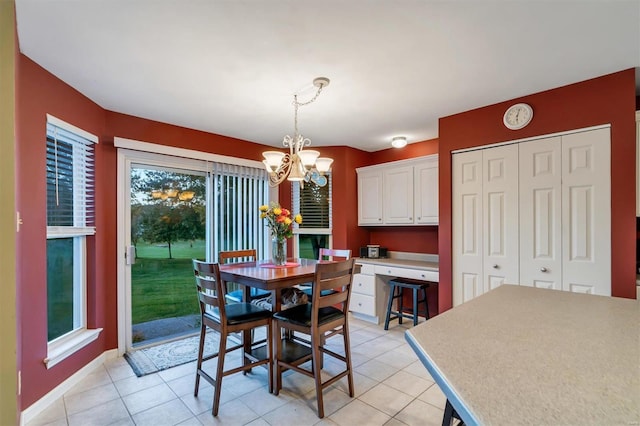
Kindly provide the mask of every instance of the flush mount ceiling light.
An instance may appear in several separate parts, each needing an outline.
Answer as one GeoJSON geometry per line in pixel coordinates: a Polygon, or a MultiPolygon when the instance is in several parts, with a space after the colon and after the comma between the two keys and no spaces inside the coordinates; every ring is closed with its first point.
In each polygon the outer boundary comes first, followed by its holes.
{"type": "Polygon", "coordinates": [[[397,136],[392,138],[391,145],[395,148],[402,148],[406,146],[407,144],[407,138],[403,136],[397,136]]]}
{"type": "Polygon", "coordinates": [[[294,95],[294,132],[293,137],[286,135],[283,140],[283,146],[289,148],[289,154],[278,151],[269,151],[263,152],[263,163],[269,173],[269,186],[277,186],[286,179],[290,181],[300,181],[301,185],[310,181],[319,186],[326,186],[327,178],[323,175],[330,170],[333,159],[325,157],[319,157],[320,153],[314,150],[304,150],[304,147],[311,146],[311,140],[302,136],[298,131],[298,108],[312,103],[318,98],[324,87],[329,86],[329,78],[319,77],[312,82],[318,88],[315,96],[307,102],[298,102],[297,95],[294,95]]]}

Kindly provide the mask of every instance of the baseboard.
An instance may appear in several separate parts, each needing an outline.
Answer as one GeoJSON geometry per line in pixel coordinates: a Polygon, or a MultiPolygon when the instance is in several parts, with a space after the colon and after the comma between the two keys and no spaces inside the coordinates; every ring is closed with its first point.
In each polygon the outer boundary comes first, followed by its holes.
{"type": "Polygon", "coordinates": [[[93,372],[108,360],[117,358],[117,349],[113,349],[104,352],[53,389],[22,412],[20,416],[20,426],[22,426],[31,421],[67,392],[74,386],[93,372]]]}

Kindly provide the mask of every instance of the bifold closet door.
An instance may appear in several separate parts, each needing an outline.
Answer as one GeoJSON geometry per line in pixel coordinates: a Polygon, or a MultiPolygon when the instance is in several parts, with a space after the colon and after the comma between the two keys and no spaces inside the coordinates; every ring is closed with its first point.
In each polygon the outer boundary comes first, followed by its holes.
{"type": "Polygon", "coordinates": [[[519,241],[518,218],[519,199],[518,176],[518,144],[512,144],[483,150],[483,235],[484,245],[483,270],[484,292],[494,289],[503,284],[519,284],[519,241]]]}
{"type": "Polygon", "coordinates": [[[519,275],[518,216],[518,145],[507,145],[488,149],[460,153],[453,155],[453,194],[452,199],[453,215],[453,302],[454,306],[465,302],[505,283],[518,284],[519,275]]]}
{"type": "Polygon", "coordinates": [[[519,168],[520,206],[519,210],[520,224],[520,285],[562,290],[562,204],[561,181],[562,177],[561,152],[561,137],[554,137],[545,139],[519,143],[519,168]]]}
{"type": "Polygon", "coordinates": [[[611,296],[611,185],[610,128],[604,128],[562,136],[562,290],[611,296]]]}
{"type": "Polygon", "coordinates": [[[453,305],[456,306],[469,300],[483,293],[483,257],[482,186],[482,150],[453,154],[452,159],[452,222],[453,226],[452,257],[452,277],[453,305]]]}

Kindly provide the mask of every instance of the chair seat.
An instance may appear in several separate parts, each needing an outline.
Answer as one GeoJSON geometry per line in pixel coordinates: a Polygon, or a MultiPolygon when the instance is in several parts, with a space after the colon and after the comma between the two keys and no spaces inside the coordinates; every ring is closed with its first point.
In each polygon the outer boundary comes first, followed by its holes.
{"type": "MultiPolygon", "coordinates": [[[[308,327],[311,327],[311,319],[312,305],[309,303],[305,305],[300,305],[274,314],[274,317],[280,320],[308,327]]],[[[344,317],[343,312],[336,308],[331,306],[329,307],[320,308],[318,313],[319,325],[321,325],[344,317]]]]}
{"type": "MultiPolygon", "coordinates": [[[[243,289],[239,289],[228,293],[226,295],[227,300],[238,302],[242,302],[243,298],[243,289]]],[[[250,297],[253,299],[257,298],[266,297],[272,293],[268,291],[252,287],[250,290],[250,297]]]]}
{"type": "MultiPolygon", "coordinates": [[[[236,303],[234,304],[229,304],[225,305],[225,309],[227,320],[227,324],[232,325],[268,318],[273,314],[269,311],[254,305],[246,303],[236,303]]],[[[215,307],[212,313],[207,312],[205,316],[217,322],[220,322],[219,312],[215,307]]]]}
{"type": "MultiPolygon", "coordinates": [[[[304,286],[306,287],[300,287],[300,291],[301,290],[306,294],[307,294],[310,299],[312,296],[312,287],[308,287],[304,286]]],[[[329,290],[322,290],[321,292],[321,296],[326,296],[335,293],[335,290],[327,289],[329,290]]]]}

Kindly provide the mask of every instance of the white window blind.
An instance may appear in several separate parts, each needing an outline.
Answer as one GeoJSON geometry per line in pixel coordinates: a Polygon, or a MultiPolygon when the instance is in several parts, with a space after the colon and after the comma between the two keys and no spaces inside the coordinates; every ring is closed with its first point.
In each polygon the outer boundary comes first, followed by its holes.
{"type": "Polygon", "coordinates": [[[327,175],[328,184],[322,187],[310,182],[306,183],[302,189],[299,182],[292,182],[292,209],[294,213],[300,213],[303,218],[302,224],[298,225],[301,234],[304,229],[331,229],[332,225],[331,203],[332,185],[331,175],[327,175]]]}
{"type": "Polygon", "coordinates": [[[87,138],[73,131],[47,121],[46,157],[47,209],[47,218],[48,234],[69,235],[90,235],[95,233],[94,180],[94,141],[87,138]]]}
{"type": "Polygon", "coordinates": [[[217,262],[217,254],[221,251],[247,249],[255,248],[259,259],[268,257],[268,236],[265,225],[259,216],[259,205],[268,204],[269,191],[267,175],[265,169],[220,163],[212,163],[212,172],[211,187],[213,204],[212,233],[214,241],[214,258],[217,262]]]}

